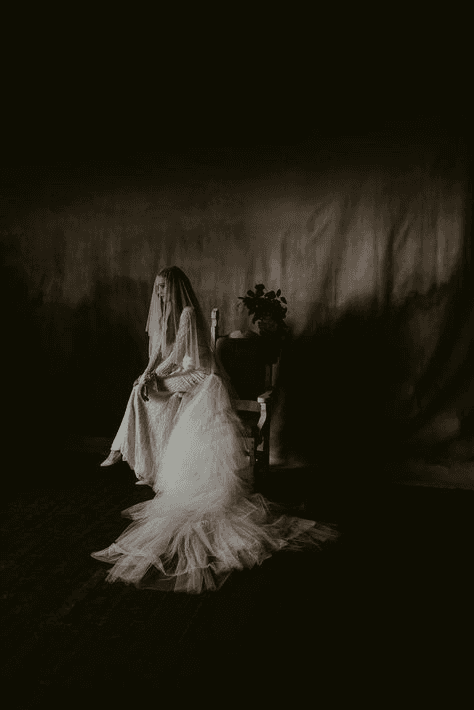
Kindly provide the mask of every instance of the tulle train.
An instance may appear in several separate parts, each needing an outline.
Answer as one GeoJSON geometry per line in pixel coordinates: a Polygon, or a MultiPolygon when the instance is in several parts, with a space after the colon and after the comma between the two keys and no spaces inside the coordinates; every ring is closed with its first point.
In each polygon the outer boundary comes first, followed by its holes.
{"type": "Polygon", "coordinates": [[[122,513],[134,521],[112,546],[101,553],[95,553],[94,558],[115,563],[106,579],[111,582],[119,580],[142,587],[196,593],[219,588],[232,571],[260,565],[274,553],[283,548],[299,549],[308,544],[318,545],[333,536],[330,528],[316,524],[312,521],[284,515],[275,517],[270,510],[268,502],[258,493],[237,502],[231,507],[206,514],[183,509],[170,516],[157,505],[159,498],[134,506],[122,513]]]}
{"type": "Polygon", "coordinates": [[[183,408],[170,437],[153,485],[156,495],[152,500],[133,506],[122,513],[133,521],[111,547],[92,555],[97,559],[114,564],[107,577],[108,581],[120,580],[143,587],[196,593],[219,588],[232,571],[255,567],[283,547],[298,549],[307,544],[317,545],[336,536],[332,529],[311,521],[281,514],[261,494],[251,494],[252,475],[242,442],[242,434],[225,388],[218,376],[212,375],[196,391],[183,408]]]}

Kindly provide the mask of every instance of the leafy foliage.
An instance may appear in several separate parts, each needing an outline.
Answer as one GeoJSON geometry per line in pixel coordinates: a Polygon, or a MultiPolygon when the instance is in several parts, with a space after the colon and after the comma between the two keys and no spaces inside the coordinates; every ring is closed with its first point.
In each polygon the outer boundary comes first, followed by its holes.
{"type": "Polygon", "coordinates": [[[286,331],[288,326],[284,322],[287,311],[287,301],[281,294],[281,290],[273,291],[267,291],[263,284],[256,284],[255,291],[249,290],[245,297],[238,297],[253,317],[252,321],[254,324],[258,321],[260,329],[277,331],[281,332],[286,331]]]}

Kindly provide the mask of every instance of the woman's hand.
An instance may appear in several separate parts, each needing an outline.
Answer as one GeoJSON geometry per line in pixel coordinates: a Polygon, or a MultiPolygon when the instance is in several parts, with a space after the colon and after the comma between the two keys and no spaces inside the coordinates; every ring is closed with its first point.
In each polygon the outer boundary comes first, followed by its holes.
{"type": "MultiPolygon", "coordinates": [[[[162,391],[155,389],[153,395],[155,399],[157,398],[166,399],[170,397],[174,394],[178,394],[181,398],[184,393],[175,393],[167,391],[162,391]]],[[[149,401],[148,392],[148,388],[147,383],[141,386],[140,394],[142,398],[145,402],[149,401]]]]}
{"type": "Polygon", "coordinates": [[[138,379],[137,384],[140,385],[140,394],[142,398],[145,402],[149,401],[148,392],[148,384],[153,380],[154,376],[154,372],[146,372],[138,379]]]}

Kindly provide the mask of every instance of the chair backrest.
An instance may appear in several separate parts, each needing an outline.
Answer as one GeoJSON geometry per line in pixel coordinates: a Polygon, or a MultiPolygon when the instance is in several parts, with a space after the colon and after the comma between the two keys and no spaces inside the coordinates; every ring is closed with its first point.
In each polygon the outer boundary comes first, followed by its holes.
{"type": "Polygon", "coordinates": [[[211,317],[211,344],[218,362],[227,373],[238,396],[242,400],[256,400],[258,396],[269,390],[272,385],[272,367],[268,362],[268,355],[263,339],[257,336],[253,338],[233,338],[219,335],[219,310],[214,307],[211,317]]]}

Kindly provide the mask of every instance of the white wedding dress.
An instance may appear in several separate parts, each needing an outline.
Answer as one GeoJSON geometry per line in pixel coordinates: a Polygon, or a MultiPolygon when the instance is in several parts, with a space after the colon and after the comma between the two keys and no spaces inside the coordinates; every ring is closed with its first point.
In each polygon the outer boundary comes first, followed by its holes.
{"type": "Polygon", "coordinates": [[[121,452],[123,460],[127,462],[139,481],[154,487],[159,465],[165,450],[170,434],[179,414],[194,391],[196,385],[204,381],[206,374],[203,370],[195,369],[189,358],[184,357],[180,363],[175,362],[175,352],[186,352],[186,341],[194,317],[193,308],[187,307],[182,311],[175,350],[154,369],[160,384],[160,391],[155,379],[148,383],[148,393],[149,401],[145,402],[140,395],[140,384],[134,387],[129,398],[124,416],[111,448],[121,452]]]}
{"type": "Polygon", "coordinates": [[[336,536],[332,529],[309,520],[271,513],[271,505],[259,494],[252,494],[252,475],[237,416],[232,409],[230,397],[223,381],[217,374],[209,374],[182,397],[161,459],[157,464],[153,485],[155,496],[152,500],[138,504],[122,513],[134,521],[110,547],[91,556],[113,565],[107,577],[108,581],[120,580],[142,587],[196,593],[219,588],[232,571],[259,565],[274,552],[286,547],[299,548],[308,543],[317,545],[336,536]]]}

